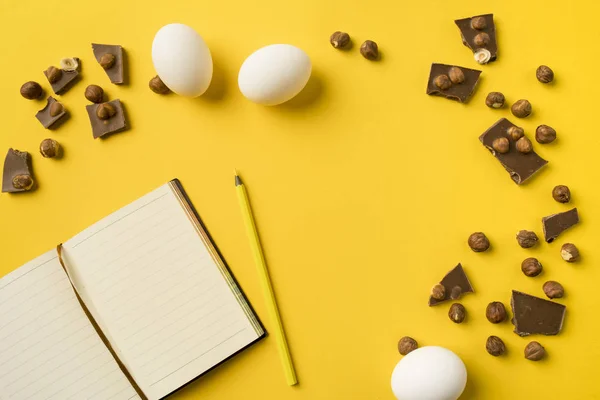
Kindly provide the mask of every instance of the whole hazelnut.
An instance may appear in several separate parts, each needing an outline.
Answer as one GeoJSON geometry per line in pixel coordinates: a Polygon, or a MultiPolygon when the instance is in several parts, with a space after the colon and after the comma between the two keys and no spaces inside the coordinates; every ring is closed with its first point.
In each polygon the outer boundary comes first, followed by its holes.
{"type": "Polygon", "coordinates": [[[535,232],[532,231],[522,230],[520,231],[519,231],[516,237],[519,245],[523,248],[530,248],[536,245],[538,241],[538,238],[535,232]]]}
{"type": "Polygon", "coordinates": [[[85,93],[85,98],[93,103],[94,103],[98,104],[103,102],[104,95],[104,91],[103,90],[100,86],[96,85],[90,85],[86,88],[85,93]]]}
{"type": "Polygon", "coordinates": [[[161,94],[167,94],[171,92],[171,91],[164,83],[160,78],[158,75],[154,77],[149,81],[149,87],[154,93],[161,94]]]}
{"type": "Polygon", "coordinates": [[[450,79],[447,75],[443,74],[439,75],[434,78],[434,83],[438,88],[442,90],[446,90],[450,88],[452,85],[452,83],[450,79]]]}
{"type": "Polygon", "coordinates": [[[525,154],[530,153],[533,149],[533,147],[531,141],[526,137],[524,136],[519,139],[518,139],[516,143],[516,147],[517,151],[518,151],[525,154]]]}
{"type": "Polygon", "coordinates": [[[475,232],[469,236],[468,240],[468,244],[471,249],[475,252],[483,252],[489,249],[490,243],[488,239],[484,233],[480,232],[475,232]]]}
{"type": "Polygon", "coordinates": [[[476,35],[473,40],[474,44],[478,47],[485,47],[490,41],[490,36],[485,32],[481,32],[476,35]]]}
{"type": "Polygon", "coordinates": [[[522,137],[524,136],[524,129],[520,127],[516,126],[511,126],[507,131],[507,133],[512,140],[517,141],[522,137]]]}
{"type": "Polygon", "coordinates": [[[499,92],[490,92],[487,96],[485,100],[485,104],[489,107],[492,108],[499,108],[503,107],[505,102],[505,98],[503,94],[499,92]]]}
{"type": "Polygon", "coordinates": [[[12,180],[12,184],[15,189],[24,190],[30,190],[33,186],[34,182],[31,176],[27,174],[20,174],[15,176],[14,176],[12,180]]]}
{"type": "Polygon", "coordinates": [[[335,48],[346,48],[350,43],[350,38],[349,34],[344,32],[339,31],[335,31],[330,37],[330,44],[335,48]]]}
{"type": "Polygon", "coordinates": [[[438,283],[439,284],[434,285],[431,291],[431,297],[435,299],[436,300],[444,300],[445,298],[445,287],[442,285],[438,283]]]}
{"type": "Polygon", "coordinates": [[[42,141],[40,145],[40,149],[39,149],[42,156],[46,158],[52,158],[57,157],[60,151],[60,147],[59,143],[55,140],[50,138],[47,138],[42,141]]]}
{"type": "Polygon", "coordinates": [[[57,82],[61,79],[62,75],[62,70],[53,66],[50,66],[46,71],[45,70],[48,81],[52,84],[57,82]]]}
{"type": "Polygon", "coordinates": [[[563,185],[558,185],[553,188],[552,192],[552,196],[557,202],[562,203],[567,203],[570,201],[571,197],[570,189],[567,186],[563,185]]]}
{"type": "Polygon", "coordinates": [[[471,26],[473,29],[480,30],[486,29],[487,25],[487,24],[484,17],[479,16],[471,19],[471,26]]]}
{"type": "Polygon", "coordinates": [[[102,67],[102,68],[106,70],[111,68],[114,66],[116,59],[114,55],[110,53],[106,53],[100,57],[99,63],[102,67]]]}
{"type": "Polygon", "coordinates": [[[492,302],[487,305],[486,311],[486,317],[489,322],[496,324],[501,322],[506,319],[506,310],[504,305],[500,302],[492,302]]]}
{"type": "Polygon", "coordinates": [[[96,114],[99,119],[106,120],[112,117],[116,114],[116,110],[114,106],[110,103],[103,103],[98,106],[96,110],[96,114]]]}
{"type": "Polygon", "coordinates": [[[574,244],[570,243],[566,243],[562,245],[561,250],[561,255],[562,259],[566,261],[571,263],[577,261],[580,257],[580,253],[578,249],[574,244]]]}
{"type": "Polygon", "coordinates": [[[543,268],[542,264],[535,258],[531,257],[525,259],[521,264],[521,269],[524,274],[529,277],[533,277],[537,276],[542,272],[543,268]]]}
{"type": "Polygon", "coordinates": [[[548,83],[552,82],[554,78],[554,74],[552,70],[552,69],[547,66],[543,65],[542,65],[537,68],[536,73],[536,77],[540,83],[548,83]]]}
{"type": "Polygon", "coordinates": [[[410,337],[406,336],[400,339],[398,343],[398,349],[400,354],[404,356],[417,349],[418,348],[418,344],[416,340],[410,337]]]}
{"type": "Polygon", "coordinates": [[[543,290],[546,296],[550,299],[558,298],[562,298],[564,295],[564,290],[563,286],[559,283],[555,281],[548,281],[543,284],[543,290]]]}
{"type": "Polygon", "coordinates": [[[532,361],[539,361],[545,356],[546,352],[544,347],[540,343],[536,341],[532,341],[525,347],[524,354],[525,358],[532,361]]]}
{"type": "Polygon", "coordinates": [[[26,99],[32,100],[37,99],[42,95],[43,90],[41,86],[36,82],[32,81],[29,81],[22,85],[20,89],[20,94],[26,99]]]}
{"type": "Polygon", "coordinates": [[[556,131],[551,127],[547,125],[541,125],[536,128],[536,141],[541,144],[547,144],[553,142],[556,138],[556,131]]]}
{"type": "Polygon", "coordinates": [[[50,107],[49,111],[49,115],[52,117],[55,117],[62,113],[64,109],[63,105],[59,102],[54,102],[50,107]]]}
{"type": "Polygon", "coordinates": [[[456,300],[461,297],[462,291],[462,290],[460,286],[454,286],[451,291],[450,295],[450,299],[455,300],[456,300]]]}
{"type": "Polygon", "coordinates": [[[513,104],[511,108],[511,111],[514,116],[520,118],[524,118],[530,115],[532,111],[532,107],[530,102],[529,101],[524,99],[520,99],[513,104]]]}
{"type": "Polygon", "coordinates": [[[497,152],[501,154],[504,154],[509,152],[510,148],[510,144],[508,139],[504,137],[500,137],[495,139],[492,143],[492,148],[497,152]]]}
{"type": "Polygon", "coordinates": [[[378,50],[378,46],[376,42],[370,40],[366,40],[361,46],[360,49],[360,53],[367,59],[371,60],[375,60],[378,58],[379,54],[378,50]]]}
{"type": "Polygon", "coordinates": [[[499,337],[495,336],[489,336],[486,342],[486,349],[489,354],[493,356],[499,356],[506,352],[505,351],[505,345],[504,343],[499,337]]]}
{"type": "Polygon", "coordinates": [[[448,74],[450,79],[452,83],[456,84],[460,84],[464,82],[465,78],[463,71],[460,68],[456,67],[451,67],[448,74]]]}
{"type": "Polygon", "coordinates": [[[450,308],[448,315],[451,320],[456,323],[462,323],[464,320],[466,316],[466,310],[464,306],[462,304],[458,303],[453,303],[450,308]]]}

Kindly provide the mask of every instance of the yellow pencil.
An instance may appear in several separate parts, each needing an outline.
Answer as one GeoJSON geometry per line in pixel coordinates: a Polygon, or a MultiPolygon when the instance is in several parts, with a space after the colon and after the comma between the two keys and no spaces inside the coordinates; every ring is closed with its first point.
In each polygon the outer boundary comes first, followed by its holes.
{"type": "Polygon", "coordinates": [[[235,184],[240,206],[242,210],[242,214],[256,265],[258,269],[261,284],[272,323],[276,326],[274,330],[279,352],[280,358],[283,365],[287,383],[291,386],[298,384],[296,375],[278,309],[275,297],[261,245],[245,187],[236,171],[235,174],[235,184]]]}

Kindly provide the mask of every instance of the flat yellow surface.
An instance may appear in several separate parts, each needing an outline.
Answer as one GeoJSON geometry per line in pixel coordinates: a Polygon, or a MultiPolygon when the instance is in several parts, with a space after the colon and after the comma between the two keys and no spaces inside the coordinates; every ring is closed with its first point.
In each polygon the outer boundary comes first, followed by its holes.
{"type": "Polygon", "coordinates": [[[465,362],[469,375],[463,399],[600,399],[597,381],[600,273],[597,247],[600,236],[600,175],[598,119],[598,3],[553,1],[370,1],[366,2],[257,0],[253,1],[34,1],[0,0],[0,151],[10,148],[31,151],[39,188],[34,194],[0,195],[0,274],[7,273],[110,213],[174,177],[180,178],[212,235],[267,328],[271,329],[237,202],[232,175],[236,166],[247,184],[301,385],[286,387],[273,336],[266,339],[176,395],[174,399],[374,399],[391,400],[390,373],[400,357],[395,347],[400,336],[411,335],[422,345],[442,345],[454,350],[465,362]],[[156,30],[170,22],[188,23],[204,37],[213,55],[216,72],[209,93],[197,99],[154,95],[146,86],[152,76],[151,45],[156,30]],[[526,186],[516,186],[499,164],[478,141],[478,136],[501,116],[514,120],[508,109],[490,110],[483,103],[488,91],[502,91],[510,102],[527,97],[535,110],[529,119],[518,121],[532,139],[535,126],[544,123],[556,128],[559,138],[555,144],[534,147],[551,164],[526,186]],[[313,60],[313,77],[304,93],[288,105],[268,109],[245,100],[237,88],[237,72],[244,59],[257,48],[274,43],[291,43],[305,50],[313,60]],[[536,337],[548,349],[549,359],[535,364],[521,355],[528,340],[515,335],[509,322],[493,326],[484,317],[486,304],[497,299],[508,306],[511,288],[542,296],[541,284],[550,279],[564,283],[567,315],[563,331],[557,337],[536,337]],[[470,51],[463,45],[453,19],[489,12],[495,13],[499,40],[499,61],[482,67],[483,75],[474,97],[465,105],[424,94],[431,62],[442,62],[477,68],[470,51]],[[44,130],[34,116],[44,103],[21,99],[18,88],[27,80],[37,80],[48,90],[42,71],[68,55],[82,58],[83,80],[61,98],[72,117],[56,132],[44,130]],[[541,217],[570,208],[552,200],[550,192],[555,184],[569,184],[583,222],[556,241],[527,251],[516,246],[515,232],[531,228],[541,235],[541,217]],[[104,140],[92,140],[83,91],[91,83],[102,85],[110,97],[123,100],[132,129],[104,140]],[[462,262],[477,292],[461,299],[469,314],[467,322],[456,326],[446,316],[448,305],[427,308],[428,289],[458,262],[462,262]],[[91,42],[122,44],[128,53],[129,86],[112,85],[92,56],[91,42]],[[334,30],[347,30],[357,45],[368,38],[378,42],[384,58],[378,63],[362,59],[356,46],[350,53],[332,49],[327,39],[334,30]],[[66,149],[63,160],[43,160],[36,150],[44,137],[55,137],[66,149]],[[494,247],[490,253],[474,254],[465,241],[472,231],[486,231],[494,247]],[[576,242],[584,256],[579,264],[568,264],[560,259],[559,248],[566,241],[576,242]],[[545,272],[537,278],[526,278],[519,269],[522,258],[539,256],[545,272]],[[493,334],[505,340],[509,353],[495,359],[485,352],[485,339],[493,334]],[[551,65],[557,76],[555,85],[541,85],[534,77],[539,64],[551,65]]]}

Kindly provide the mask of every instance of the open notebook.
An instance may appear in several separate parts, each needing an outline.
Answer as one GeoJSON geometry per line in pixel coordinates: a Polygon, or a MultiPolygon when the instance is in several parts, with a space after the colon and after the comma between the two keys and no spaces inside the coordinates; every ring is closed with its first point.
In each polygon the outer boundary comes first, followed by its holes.
{"type": "Polygon", "coordinates": [[[75,399],[122,400],[146,398],[151,400],[163,398],[263,337],[265,333],[202,225],[178,181],[174,180],[103,219],[66,242],[62,248],[63,269],[57,251],[53,250],[29,262],[0,280],[0,400],[32,399],[59,400],[75,399]],[[85,306],[81,306],[73,285],[85,306]],[[111,351],[102,340],[108,340],[111,351]]]}

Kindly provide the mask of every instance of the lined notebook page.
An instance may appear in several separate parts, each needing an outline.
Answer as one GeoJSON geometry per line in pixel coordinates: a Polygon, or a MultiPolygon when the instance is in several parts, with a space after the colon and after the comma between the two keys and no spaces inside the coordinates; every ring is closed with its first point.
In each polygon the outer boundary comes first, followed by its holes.
{"type": "Polygon", "coordinates": [[[57,260],[56,251],[51,251],[26,264],[0,280],[0,398],[4,400],[35,399],[59,400],[76,399],[119,400],[140,399],[97,334],[78,302],[67,276],[57,260]]]}
{"type": "Polygon", "coordinates": [[[64,244],[70,270],[74,271],[76,285],[86,300],[91,302],[101,324],[138,384],[150,399],[159,399],[170,393],[256,340],[262,333],[254,328],[181,205],[171,187],[167,184],[105,218],[64,244]]]}

